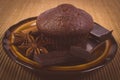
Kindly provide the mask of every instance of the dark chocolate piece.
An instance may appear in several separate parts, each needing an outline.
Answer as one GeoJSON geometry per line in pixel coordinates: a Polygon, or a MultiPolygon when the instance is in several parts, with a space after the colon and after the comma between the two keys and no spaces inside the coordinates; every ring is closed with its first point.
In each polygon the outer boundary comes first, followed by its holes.
{"type": "Polygon", "coordinates": [[[62,63],[67,62],[69,57],[70,57],[67,51],[52,51],[54,52],[50,52],[47,54],[42,54],[34,56],[34,60],[39,63],[43,66],[57,65],[58,64],[62,63]]]}
{"type": "Polygon", "coordinates": [[[91,35],[95,37],[95,38],[101,40],[99,41],[103,41],[109,39],[112,33],[113,32],[106,29],[100,25],[96,23],[95,23],[93,28],[91,32],[90,33],[91,35]]]}
{"type": "Polygon", "coordinates": [[[71,46],[70,53],[73,57],[79,58],[87,60],[87,61],[92,59],[93,58],[93,54],[92,56],[89,52],[82,48],[78,46],[71,46]]]}
{"type": "Polygon", "coordinates": [[[93,57],[89,52],[88,52],[80,47],[76,46],[72,46],[69,51],[54,51],[47,53],[49,54],[44,54],[36,55],[34,56],[34,60],[39,63],[43,66],[48,66],[60,64],[68,62],[73,62],[77,60],[78,61],[82,60],[85,61],[89,61],[94,58],[93,57]]]}

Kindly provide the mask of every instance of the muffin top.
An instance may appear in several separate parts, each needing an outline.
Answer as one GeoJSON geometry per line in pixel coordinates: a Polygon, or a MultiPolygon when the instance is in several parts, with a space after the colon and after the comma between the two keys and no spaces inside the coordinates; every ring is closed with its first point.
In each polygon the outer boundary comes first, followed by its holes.
{"type": "Polygon", "coordinates": [[[93,20],[92,18],[88,13],[81,9],[79,9],[70,4],[64,4],[60,5],[56,7],[46,11],[39,15],[37,18],[36,24],[39,31],[44,34],[50,36],[59,36],[57,37],[66,36],[75,36],[79,35],[78,36],[82,34],[86,34],[87,32],[87,34],[92,30],[93,26],[93,20]]]}

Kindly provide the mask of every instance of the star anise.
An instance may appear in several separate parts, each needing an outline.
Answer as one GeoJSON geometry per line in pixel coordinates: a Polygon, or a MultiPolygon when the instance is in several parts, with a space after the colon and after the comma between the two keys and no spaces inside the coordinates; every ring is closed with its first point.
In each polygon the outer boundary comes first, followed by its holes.
{"type": "Polygon", "coordinates": [[[18,47],[22,49],[25,49],[25,56],[28,57],[41,54],[43,53],[44,54],[48,53],[47,49],[44,47],[43,46],[44,44],[43,43],[44,41],[39,38],[41,37],[33,37],[32,33],[31,35],[32,32],[26,33],[26,34],[22,32],[18,32],[20,33],[16,33],[15,36],[15,40],[16,42],[14,43],[18,44],[18,47]],[[17,40],[19,41],[16,41],[17,40]]]}
{"type": "Polygon", "coordinates": [[[16,45],[19,45],[26,41],[27,35],[28,34],[26,34],[21,31],[20,31],[16,33],[14,33],[14,43],[12,44],[16,45]]]}

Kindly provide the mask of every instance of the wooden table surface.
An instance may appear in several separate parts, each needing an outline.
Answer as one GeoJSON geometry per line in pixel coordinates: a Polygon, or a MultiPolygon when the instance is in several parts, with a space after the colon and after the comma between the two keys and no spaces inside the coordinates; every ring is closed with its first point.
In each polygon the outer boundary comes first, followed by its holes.
{"type": "MultiPolygon", "coordinates": [[[[36,75],[32,72],[28,70],[27,70],[9,58],[7,54],[4,51],[2,47],[2,39],[5,32],[10,26],[20,21],[21,20],[31,17],[36,16],[48,9],[55,7],[60,4],[64,3],[68,3],[72,4],[77,7],[83,9],[92,15],[93,18],[95,22],[99,23],[101,25],[110,30],[114,30],[113,33],[113,35],[116,40],[118,44],[118,50],[116,55],[114,59],[108,64],[105,67],[98,70],[94,71],[89,74],[82,76],[75,77],[70,79],[68,78],[63,80],[68,80],[66,79],[73,80],[120,80],[120,40],[120,0],[0,0],[0,80],[51,80],[49,79],[55,80],[55,78],[51,77],[49,77],[45,79],[42,77],[36,75]]],[[[59,78],[56,78],[56,80],[59,80],[59,78]]]]}

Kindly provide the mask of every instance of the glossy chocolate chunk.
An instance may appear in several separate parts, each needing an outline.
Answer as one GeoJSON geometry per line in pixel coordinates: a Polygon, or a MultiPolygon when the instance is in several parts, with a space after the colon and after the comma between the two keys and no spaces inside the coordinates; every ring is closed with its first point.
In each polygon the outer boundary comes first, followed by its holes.
{"type": "Polygon", "coordinates": [[[82,48],[78,46],[71,46],[70,53],[75,59],[75,57],[78,58],[83,59],[88,61],[92,59],[93,58],[93,54],[92,56],[89,52],[82,48]]]}
{"type": "Polygon", "coordinates": [[[93,28],[91,32],[90,33],[93,37],[94,35],[94,38],[98,40],[103,41],[109,38],[110,38],[110,37],[112,33],[113,32],[106,29],[100,25],[96,23],[95,23],[93,28]]]}
{"type": "Polygon", "coordinates": [[[60,64],[68,62],[70,63],[71,62],[83,60],[86,61],[90,61],[93,57],[90,53],[80,47],[76,46],[72,46],[70,50],[66,51],[54,51],[50,52],[47,54],[42,54],[34,56],[34,60],[39,63],[43,66],[48,66],[60,64]]]}
{"type": "Polygon", "coordinates": [[[43,66],[57,65],[58,64],[63,63],[69,60],[67,59],[70,57],[67,52],[68,51],[52,51],[54,52],[50,52],[47,54],[42,54],[34,56],[34,60],[39,63],[43,66]]]}

